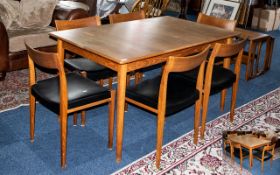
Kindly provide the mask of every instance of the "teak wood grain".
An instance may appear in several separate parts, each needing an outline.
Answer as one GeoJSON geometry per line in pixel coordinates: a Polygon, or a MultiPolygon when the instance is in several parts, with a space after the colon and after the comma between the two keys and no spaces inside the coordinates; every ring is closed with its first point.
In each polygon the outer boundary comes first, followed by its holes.
{"type": "Polygon", "coordinates": [[[110,68],[118,72],[117,102],[118,106],[117,111],[117,133],[116,156],[117,162],[121,162],[122,152],[123,130],[126,83],[126,74],[128,72],[160,63],[165,62],[169,56],[185,56],[202,50],[208,44],[212,45],[217,42],[223,42],[229,38],[238,36],[240,32],[234,32],[181,19],[166,16],[154,18],[138,20],[94,27],[90,27],[49,33],[50,35],[58,39],[58,43],[62,42],[58,47],[58,52],[64,52],[65,49],[90,59],[100,64],[110,68]]]}

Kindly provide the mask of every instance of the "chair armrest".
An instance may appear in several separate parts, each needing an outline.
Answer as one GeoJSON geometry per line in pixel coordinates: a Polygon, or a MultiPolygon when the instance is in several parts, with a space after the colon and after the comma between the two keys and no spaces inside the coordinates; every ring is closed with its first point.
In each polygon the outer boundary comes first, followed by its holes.
{"type": "Polygon", "coordinates": [[[56,8],[54,11],[53,16],[52,23],[51,21],[51,26],[55,26],[55,22],[53,21],[58,20],[70,20],[82,18],[88,17],[90,16],[88,12],[84,10],[79,8],[75,9],[56,8]]]}
{"type": "Polygon", "coordinates": [[[0,45],[0,72],[4,72],[8,70],[9,66],[9,43],[7,31],[3,23],[0,20],[0,42],[1,40],[0,45]]]}

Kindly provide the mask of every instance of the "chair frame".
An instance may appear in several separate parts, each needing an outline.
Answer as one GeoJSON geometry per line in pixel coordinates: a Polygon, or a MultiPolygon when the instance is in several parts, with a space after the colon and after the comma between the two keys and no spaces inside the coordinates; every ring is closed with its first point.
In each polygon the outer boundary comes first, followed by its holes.
{"type": "MultiPolygon", "coordinates": [[[[206,121],[208,109],[209,98],[211,90],[212,78],[213,69],[215,62],[215,58],[218,57],[224,57],[223,67],[226,69],[230,69],[231,58],[229,57],[236,55],[237,55],[235,63],[234,72],[236,76],[236,79],[232,86],[232,93],[230,111],[230,121],[232,122],[234,119],[234,111],[236,103],[236,100],[238,85],[240,77],[240,72],[243,53],[244,48],[246,40],[246,39],[241,40],[243,41],[239,41],[235,43],[229,44],[216,43],[212,51],[210,58],[209,57],[206,73],[204,88],[204,92],[203,103],[202,120],[200,134],[201,138],[204,139],[204,134],[206,125],[206,121]]],[[[226,93],[226,89],[221,90],[221,106],[222,110],[224,108],[226,93]]]]}
{"type": "Polygon", "coordinates": [[[48,69],[54,69],[58,70],[59,81],[60,99],[59,115],[61,144],[61,167],[64,168],[66,167],[66,157],[67,135],[67,124],[68,114],[78,111],[84,110],[91,107],[107,103],[109,104],[108,139],[109,137],[108,143],[108,147],[112,149],[113,141],[114,114],[115,102],[115,94],[116,94],[115,90],[111,90],[111,97],[107,99],[101,100],[77,107],[69,109],[68,107],[67,84],[66,76],[65,74],[63,60],[60,60],[57,53],[48,53],[40,51],[35,50],[26,44],[28,52],[29,72],[29,82],[30,112],[30,139],[33,144],[34,140],[35,120],[35,112],[36,100],[31,91],[31,87],[36,84],[35,69],[35,64],[48,69]]]}
{"type": "Polygon", "coordinates": [[[274,158],[275,154],[274,155],[275,147],[276,144],[275,143],[271,145],[268,145],[264,146],[262,153],[262,157],[260,160],[260,158],[256,156],[252,156],[255,158],[261,161],[261,170],[263,173],[264,167],[264,160],[265,152],[267,152],[272,151],[270,152],[272,156],[270,159],[270,165],[272,168],[272,162],[274,158]]]}
{"type": "MultiPolygon", "coordinates": [[[[90,17],[72,20],[55,20],[55,24],[56,28],[57,31],[73,29],[78,28],[94,26],[101,26],[101,20],[99,16],[94,16],[90,17]]],[[[85,111],[82,111],[81,114],[81,126],[85,126],[85,114],[86,116],[85,111]]],[[[113,79],[114,78],[110,77],[108,79],[109,88],[112,89],[113,79]]],[[[74,125],[77,125],[77,113],[74,113],[73,122],[74,125]]],[[[83,77],[87,77],[87,72],[85,71],[81,71],[80,73],[83,77]]],[[[100,81],[99,79],[99,83],[102,87],[104,85],[104,81],[102,78],[100,81]]]]}
{"type": "Polygon", "coordinates": [[[205,62],[210,46],[209,46],[197,55],[185,57],[174,57],[172,56],[168,58],[166,63],[163,68],[159,92],[158,103],[157,109],[151,107],[127,97],[125,98],[126,102],[131,103],[135,105],[157,114],[157,131],[156,154],[156,167],[159,168],[160,164],[162,145],[164,128],[166,108],[167,89],[168,79],[169,73],[174,72],[182,72],[186,71],[191,70],[199,66],[200,66],[196,87],[199,92],[199,99],[196,101],[195,106],[194,129],[194,143],[196,144],[198,140],[200,117],[202,100],[202,96],[204,77],[205,62]]]}

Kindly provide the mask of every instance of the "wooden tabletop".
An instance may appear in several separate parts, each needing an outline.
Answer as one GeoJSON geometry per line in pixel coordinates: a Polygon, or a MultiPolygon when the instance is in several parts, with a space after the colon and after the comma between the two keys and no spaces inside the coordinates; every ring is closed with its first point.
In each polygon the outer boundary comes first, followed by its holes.
{"type": "Polygon", "coordinates": [[[264,139],[256,137],[257,136],[249,135],[233,135],[228,137],[232,141],[236,143],[240,143],[243,146],[247,148],[251,148],[255,149],[254,148],[269,144],[272,141],[264,139]]]}
{"type": "Polygon", "coordinates": [[[254,40],[264,38],[269,37],[269,35],[264,33],[254,31],[238,28],[237,27],[235,31],[240,32],[243,37],[248,37],[249,40],[254,40]]]}
{"type": "Polygon", "coordinates": [[[172,17],[162,17],[152,18],[107,25],[103,25],[98,27],[91,27],[75,29],[55,32],[51,32],[50,35],[54,37],[62,40],[81,48],[94,53],[118,63],[119,64],[124,64],[150,57],[159,55],[170,52],[193,47],[232,37],[237,35],[241,32],[233,32],[218,28],[193,22],[172,17]]]}

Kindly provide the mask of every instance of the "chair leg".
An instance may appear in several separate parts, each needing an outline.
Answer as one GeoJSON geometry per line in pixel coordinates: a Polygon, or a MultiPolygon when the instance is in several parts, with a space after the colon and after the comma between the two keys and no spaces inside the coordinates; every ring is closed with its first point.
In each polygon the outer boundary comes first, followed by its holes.
{"type": "Polygon", "coordinates": [[[223,111],[224,110],[225,102],[226,97],[227,89],[225,89],[221,91],[220,100],[220,110],[223,111]]]}
{"type": "Polygon", "coordinates": [[[73,115],[73,125],[76,126],[77,124],[77,115],[78,115],[76,111],[73,115]]]}
{"type": "Polygon", "coordinates": [[[114,120],[115,104],[115,100],[116,92],[115,90],[111,90],[111,101],[109,103],[109,114],[108,127],[109,125],[108,130],[108,148],[111,149],[112,149],[113,144],[113,140],[114,124],[114,120]]]}
{"type": "Polygon", "coordinates": [[[232,97],[231,101],[230,116],[230,121],[233,122],[234,118],[234,114],[235,110],[234,112],[236,103],[237,90],[238,86],[238,82],[236,82],[233,84],[232,91],[232,97]]]}
{"type": "Polygon", "coordinates": [[[64,168],[66,167],[66,155],[67,139],[67,113],[65,112],[61,112],[60,116],[61,120],[60,124],[61,126],[61,167],[64,168]]]}
{"type": "Polygon", "coordinates": [[[209,98],[210,94],[210,89],[208,88],[206,88],[204,93],[203,100],[202,115],[201,127],[200,132],[201,139],[204,139],[204,134],[206,125],[206,121],[208,109],[209,98]]]}
{"type": "Polygon", "coordinates": [[[160,168],[161,153],[162,149],[162,145],[163,137],[164,127],[165,117],[162,112],[160,112],[158,113],[157,122],[157,135],[156,152],[156,167],[159,168],[160,168]]]}
{"type": "Polygon", "coordinates": [[[199,100],[197,100],[195,104],[195,111],[194,126],[194,144],[197,144],[198,140],[199,127],[200,123],[200,114],[201,110],[200,112],[201,101],[199,100]]]}
{"type": "Polygon", "coordinates": [[[34,138],[35,122],[35,113],[36,103],[35,103],[36,101],[34,96],[32,95],[30,95],[30,141],[33,142],[34,142],[34,138]]]}
{"type": "Polygon", "coordinates": [[[113,82],[113,78],[111,77],[109,77],[108,80],[109,89],[112,89],[113,82]]]}
{"type": "Polygon", "coordinates": [[[82,111],[81,112],[81,126],[84,127],[85,126],[86,116],[86,111],[84,110],[82,111]]]}

